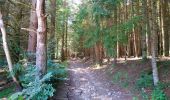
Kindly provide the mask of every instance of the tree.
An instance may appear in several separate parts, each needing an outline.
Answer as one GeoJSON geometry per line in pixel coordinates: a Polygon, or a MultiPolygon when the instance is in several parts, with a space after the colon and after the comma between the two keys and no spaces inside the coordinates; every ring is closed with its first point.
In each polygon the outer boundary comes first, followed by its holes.
{"type": "Polygon", "coordinates": [[[46,69],[47,57],[46,42],[46,36],[47,38],[46,31],[46,23],[45,8],[44,10],[45,4],[45,0],[37,0],[36,11],[37,16],[38,20],[38,24],[37,35],[37,41],[36,56],[36,67],[38,67],[40,76],[44,74],[45,72],[46,74],[46,69]]]}
{"type": "Polygon", "coordinates": [[[163,28],[164,32],[163,30],[164,34],[163,32],[164,36],[164,41],[163,39],[164,42],[164,46],[163,44],[164,48],[164,56],[169,56],[169,23],[168,25],[169,21],[170,21],[168,16],[169,16],[168,2],[168,0],[162,0],[161,3],[162,1],[162,6],[163,20],[163,28]]]}
{"type": "Polygon", "coordinates": [[[147,22],[146,24],[147,16],[147,0],[142,0],[142,14],[143,12],[142,18],[143,16],[142,21],[142,27],[143,25],[142,30],[142,58],[145,59],[147,58],[147,53],[146,40],[146,36],[147,22]]]}
{"type": "Polygon", "coordinates": [[[13,80],[16,84],[17,89],[20,90],[21,90],[20,84],[16,77],[14,76],[13,67],[11,59],[10,52],[8,48],[7,39],[6,31],[4,25],[1,12],[0,13],[0,27],[2,35],[3,45],[4,50],[6,57],[8,65],[9,70],[13,80]]]}
{"type": "Polygon", "coordinates": [[[35,58],[34,55],[36,51],[36,47],[37,41],[36,43],[37,39],[37,31],[36,33],[38,26],[38,21],[36,11],[36,4],[37,0],[32,0],[32,2],[30,3],[32,3],[30,15],[30,19],[29,32],[28,48],[27,50],[29,54],[29,60],[32,60],[30,61],[35,60],[32,58],[35,58]]]}
{"type": "Polygon", "coordinates": [[[51,24],[50,28],[51,26],[50,31],[50,35],[49,39],[50,43],[49,47],[50,49],[50,56],[53,60],[55,57],[55,48],[56,44],[55,46],[56,42],[56,34],[55,36],[56,32],[56,29],[55,31],[56,25],[56,0],[50,0],[51,12],[50,10],[51,17],[50,22],[51,20],[51,24]]]}
{"type": "Polygon", "coordinates": [[[151,12],[152,10],[150,18],[150,23],[152,35],[151,42],[152,43],[151,50],[152,57],[151,61],[152,67],[153,80],[155,87],[157,85],[159,81],[158,72],[156,58],[156,48],[157,44],[156,41],[156,37],[157,33],[156,35],[157,30],[156,15],[157,14],[156,11],[157,6],[156,8],[157,1],[156,0],[152,0],[150,3],[151,7],[151,12]]]}

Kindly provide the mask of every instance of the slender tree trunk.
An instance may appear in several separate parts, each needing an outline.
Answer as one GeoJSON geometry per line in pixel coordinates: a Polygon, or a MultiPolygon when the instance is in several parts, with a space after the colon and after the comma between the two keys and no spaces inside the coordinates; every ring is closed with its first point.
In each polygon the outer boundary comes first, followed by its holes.
{"type": "MultiPolygon", "coordinates": [[[[117,25],[118,27],[118,23],[117,19],[118,21],[117,14],[117,6],[115,6],[114,9],[114,22],[116,26],[116,34],[117,36],[116,37],[118,41],[118,30],[117,25]]],[[[118,54],[117,56],[118,43],[116,41],[116,46],[113,46],[116,48],[112,49],[116,51],[114,54],[114,64],[118,63],[117,62],[117,58],[118,54]]],[[[110,58],[108,61],[110,62],[110,58]]]]}
{"type": "Polygon", "coordinates": [[[52,59],[56,58],[55,57],[55,47],[56,41],[55,34],[56,30],[55,32],[56,22],[56,0],[50,0],[51,10],[51,25],[50,34],[50,38],[51,44],[50,45],[51,51],[50,49],[51,53],[50,51],[51,55],[50,53],[52,59]]]}
{"type": "Polygon", "coordinates": [[[38,67],[40,76],[44,74],[45,72],[46,74],[46,68],[47,58],[46,43],[46,35],[47,37],[46,32],[46,17],[44,13],[45,0],[37,0],[36,12],[37,14],[38,22],[37,37],[37,41],[36,56],[36,66],[38,67]]]}
{"type": "Polygon", "coordinates": [[[147,26],[146,21],[147,17],[146,19],[147,15],[146,17],[147,13],[147,0],[142,0],[142,12],[143,14],[142,27],[143,25],[142,30],[142,58],[145,59],[147,58],[147,53],[146,40],[146,32],[147,26]]]}
{"type": "Polygon", "coordinates": [[[59,39],[57,37],[56,44],[56,51],[55,58],[58,59],[59,49],[59,39]]]}
{"type": "Polygon", "coordinates": [[[152,66],[152,70],[154,85],[156,86],[157,85],[159,81],[158,72],[156,58],[156,48],[157,44],[155,39],[157,34],[156,33],[157,31],[156,26],[157,28],[156,23],[157,25],[156,20],[156,9],[157,9],[156,5],[156,1],[154,0],[152,0],[150,3],[151,7],[151,11],[150,22],[151,26],[150,24],[151,28],[152,36],[151,40],[152,46],[151,47],[152,61],[151,59],[152,63],[151,62],[152,66]]]}
{"type": "Polygon", "coordinates": [[[159,0],[159,41],[160,39],[159,46],[159,55],[161,55],[162,57],[163,53],[163,49],[164,51],[163,44],[164,44],[163,41],[163,36],[164,38],[163,31],[163,24],[162,17],[163,19],[162,10],[162,0],[159,0]]]}
{"type": "MultiPolygon", "coordinates": [[[[137,29],[137,57],[141,56],[142,54],[142,49],[141,51],[142,47],[141,42],[142,38],[141,37],[142,31],[142,27],[140,23],[139,22],[137,29]]],[[[141,15],[140,8],[141,10],[140,4],[140,0],[137,0],[137,5],[136,3],[137,7],[136,6],[137,10],[137,15],[141,16],[139,15],[141,15]]]]}
{"type": "MultiPolygon", "coordinates": [[[[68,46],[67,41],[68,43],[67,39],[68,41],[68,18],[66,18],[65,29],[65,57],[67,60],[68,54],[68,46]]],[[[67,15],[66,17],[68,17],[67,15]]]]}
{"type": "Polygon", "coordinates": [[[64,48],[65,42],[64,44],[65,38],[64,39],[65,35],[64,28],[65,30],[64,26],[64,22],[63,24],[63,27],[62,38],[61,51],[61,61],[64,61],[65,59],[65,58],[64,54],[65,56],[64,51],[65,51],[64,48]]]}
{"type": "MultiPolygon", "coordinates": [[[[148,7],[150,7],[149,3],[146,5],[148,6],[147,9],[147,15],[146,13],[147,19],[146,18],[147,22],[147,34],[146,38],[147,44],[147,56],[151,55],[151,30],[150,26],[151,28],[150,23],[150,19],[151,15],[150,17],[151,9],[148,7]]],[[[146,1],[149,2],[151,1],[149,0],[146,1]]]]}
{"type": "Polygon", "coordinates": [[[21,88],[20,84],[17,79],[14,75],[12,62],[11,59],[10,53],[7,42],[7,37],[6,32],[3,21],[1,11],[0,14],[0,27],[2,35],[3,45],[4,50],[6,57],[8,65],[8,66],[10,73],[12,76],[13,81],[15,82],[18,90],[19,90],[20,92],[21,88]]]}
{"type": "Polygon", "coordinates": [[[28,59],[30,62],[35,61],[36,46],[37,42],[37,33],[36,33],[38,26],[38,21],[36,11],[36,0],[32,0],[32,6],[30,14],[30,20],[29,31],[30,29],[29,34],[28,47],[27,51],[29,54],[28,59]]]}
{"type": "Polygon", "coordinates": [[[168,22],[169,24],[169,20],[168,13],[169,15],[168,6],[168,0],[162,0],[163,5],[162,3],[163,6],[162,7],[163,11],[162,9],[163,13],[163,26],[164,38],[163,42],[164,40],[164,56],[169,56],[169,34],[168,29],[169,31],[168,27],[169,29],[168,22]]]}

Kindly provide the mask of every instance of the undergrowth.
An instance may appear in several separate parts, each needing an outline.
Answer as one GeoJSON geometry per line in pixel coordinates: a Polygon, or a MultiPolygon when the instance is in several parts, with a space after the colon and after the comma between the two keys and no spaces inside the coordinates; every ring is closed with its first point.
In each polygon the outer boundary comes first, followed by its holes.
{"type": "Polygon", "coordinates": [[[153,82],[152,73],[150,73],[142,72],[140,76],[136,81],[136,85],[135,85],[136,87],[139,91],[143,99],[144,100],[169,100],[166,98],[168,98],[164,92],[164,90],[168,85],[164,83],[160,83],[156,86],[153,85],[153,82]],[[147,91],[148,89],[150,92],[150,93],[147,91]]]}
{"type": "Polygon", "coordinates": [[[37,70],[36,66],[32,65],[31,64],[26,67],[21,63],[19,63],[15,64],[14,74],[19,75],[19,80],[23,88],[23,90],[19,92],[17,92],[13,94],[9,97],[9,100],[46,100],[50,97],[54,95],[53,94],[55,90],[54,88],[51,80],[65,80],[67,76],[67,73],[66,68],[67,64],[66,62],[62,63],[56,63],[51,60],[48,60],[47,65],[47,73],[41,78],[37,77],[38,69],[37,70]]]}
{"type": "Polygon", "coordinates": [[[7,97],[11,95],[13,92],[14,94],[15,88],[14,86],[10,86],[5,89],[1,91],[0,92],[0,98],[7,97]]]}
{"type": "Polygon", "coordinates": [[[141,76],[136,80],[136,88],[140,89],[143,88],[152,88],[153,86],[153,81],[152,74],[148,74],[148,73],[143,72],[139,75],[141,76]]]}
{"type": "MultiPolygon", "coordinates": [[[[159,82],[157,86],[154,86],[153,84],[153,80],[152,71],[150,68],[149,70],[145,70],[139,73],[140,74],[138,78],[134,81],[134,85],[129,89],[133,92],[139,93],[142,98],[142,100],[168,100],[168,98],[164,91],[165,89],[169,88],[170,84],[170,82],[159,82]]],[[[122,70],[120,70],[118,71],[113,74],[113,77],[112,80],[114,84],[117,84],[126,88],[130,85],[130,83],[132,80],[126,71],[122,70]]],[[[168,74],[169,76],[168,70],[170,63],[169,61],[164,62],[166,63],[162,62],[158,62],[158,66],[159,66],[158,68],[161,73],[161,75],[165,78],[166,78],[168,74]]],[[[133,100],[138,100],[138,97],[134,96],[136,97],[133,97],[133,100]]],[[[116,66],[112,66],[113,70],[115,67],[116,66]]],[[[112,74],[108,74],[111,75],[112,75],[112,74]]]]}

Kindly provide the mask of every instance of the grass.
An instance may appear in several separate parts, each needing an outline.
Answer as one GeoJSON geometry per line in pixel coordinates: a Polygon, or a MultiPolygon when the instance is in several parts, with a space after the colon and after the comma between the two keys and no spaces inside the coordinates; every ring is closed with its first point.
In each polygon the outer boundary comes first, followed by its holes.
{"type": "Polygon", "coordinates": [[[11,86],[1,91],[0,92],[0,98],[9,97],[13,92],[14,94],[15,88],[14,86],[13,86],[11,86]]]}

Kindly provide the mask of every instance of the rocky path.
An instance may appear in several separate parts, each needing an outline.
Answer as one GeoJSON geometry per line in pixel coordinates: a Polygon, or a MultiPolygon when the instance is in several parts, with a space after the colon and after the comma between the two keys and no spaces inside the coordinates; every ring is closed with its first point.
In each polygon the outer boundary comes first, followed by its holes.
{"type": "Polygon", "coordinates": [[[69,65],[70,83],[68,87],[68,99],[71,100],[132,100],[132,96],[129,91],[120,90],[118,87],[113,87],[113,85],[111,81],[104,77],[105,75],[106,70],[103,69],[105,68],[95,68],[90,65],[92,64],[85,63],[81,61],[77,60],[75,61],[70,61],[69,65]]]}

